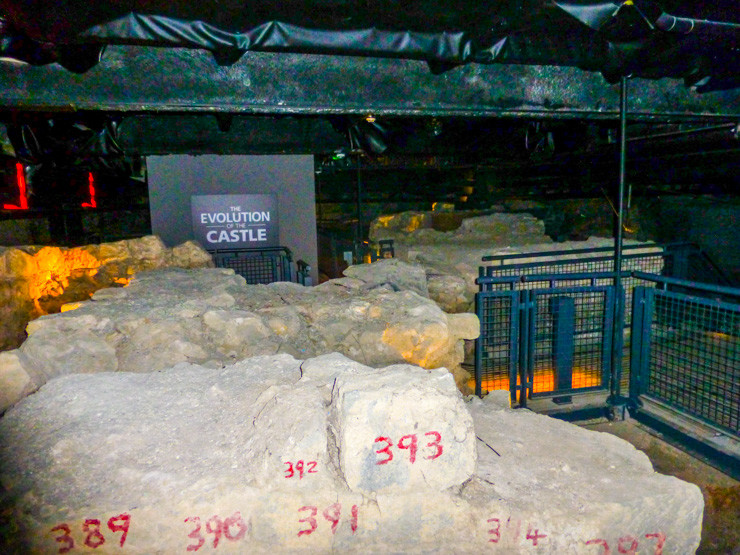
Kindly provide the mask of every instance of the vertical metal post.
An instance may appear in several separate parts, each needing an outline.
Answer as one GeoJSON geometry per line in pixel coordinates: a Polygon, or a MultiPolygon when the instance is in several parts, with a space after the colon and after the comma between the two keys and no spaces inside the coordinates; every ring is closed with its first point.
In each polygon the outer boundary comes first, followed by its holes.
{"type": "MultiPolygon", "coordinates": [[[[550,298],[550,310],[553,321],[553,327],[554,391],[566,391],[573,389],[573,372],[575,345],[575,298],[564,295],[558,295],[550,298]]],[[[553,402],[557,404],[565,404],[572,403],[572,395],[553,397],[553,402]]]]}
{"type": "MultiPolygon", "coordinates": [[[[475,395],[482,399],[482,365],[484,333],[482,333],[475,341],[475,395]]],[[[485,303],[483,296],[483,289],[481,286],[481,291],[475,295],[475,308],[480,324],[482,332],[489,330],[487,315],[484,311],[485,303]]]]}
{"type": "Polygon", "coordinates": [[[622,321],[624,298],[622,290],[622,279],[621,275],[622,267],[623,229],[626,171],[626,135],[627,103],[627,78],[623,76],[620,81],[620,111],[619,115],[620,135],[619,172],[618,203],[618,210],[615,236],[614,259],[615,276],[614,280],[615,296],[615,320],[617,324],[613,327],[614,334],[612,345],[612,370],[610,404],[613,406],[622,404],[620,397],[620,386],[619,379],[622,360],[622,338],[624,331],[621,325],[617,325],[622,321]]]}
{"type": "Polygon", "coordinates": [[[356,256],[360,259],[355,261],[358,263],[362,263],[363,262],[362,258],[364,253],[362,247],[363,236],[362,207],[362,192],[361,169],[361,154],[358,150],[357,157],[357,175],[356,198],[356,211],[357,217],[356,240],[356,256]]]}

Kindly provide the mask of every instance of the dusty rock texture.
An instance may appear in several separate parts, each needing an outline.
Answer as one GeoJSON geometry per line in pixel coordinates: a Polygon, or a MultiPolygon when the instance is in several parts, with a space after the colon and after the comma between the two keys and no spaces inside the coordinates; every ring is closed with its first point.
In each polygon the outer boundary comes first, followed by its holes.
{"type": "Polygon", "coordinates": [[[549,242],[543,221],[527,213],[496,213],[480,215],[457,215],[453,212],[438,213],[432,212],[407,212],[377,218],[370,224],[369,237],[372,241],[391,239],[400,244],[446,244],[476,243],[499,244],[504,240],[509,244],[525,244],[549,242]]]}
{"type": "MultiPolygon", "coordinates": [[[[127,287],[102,289],[94,293],[91,300],[73,305],[75,309],[41,317],[28,323],[28,338],[18,350],[8,351],[0,360],[1,412],[50,379],[63,374],[121,371],[134,372],[158,371],[181,361],[221,367],[252,356],[285,353],[304,359],[337,350],[352,359],[374,367],[406,362],[429,368],[448,368],[462,385],[469,376],[460,366],[464,356],[464,340],[474,339],[480,331],[475,314],[445,314],[434,302],[412,291],[404,290],[377,277],[377,267],[370,282],[355,278],[342,278],[312,288],[284,282],[267,285],[245,285],[245,280],[228,269],[169,269],[138,273],[127,287]]],[[[394,262],[386,267],[398,275],[398,264],[394,262]]]]}
{"type": "Polygon", "coordinates": [[[25,337],[24,329],[29,321],[41,315],[58,312],[62,304],[89,299],[97,289],[125,285],[136,272],[159,268],[172,267],[192,268],[213,266],[210,255],[195,242],[186,242],[169,250],[155,235],[137,239],[72,248],[26,246],[0,249],[0,350],[18,347],[25,337]]]}
{"type": "MultiPolygon", "coordinates": [[[[583,241],[554,242],[545,233],[544,222],[527,213],[496,213],[479,216],[464,213],[407,212],[377,217],[370,225],[370,240],[393,239],[396,258],[424,269],[426,273],[428,295],[447,313],[475,312],[474,298],[479,289],[475,282],[484,256],[559,251],[607,247],[614,248],[613,238],[591,237],[583,241]],[[443,217],[456,220],[449,231],[438,231],[435,227],[444,227],[434,221],[443,217]]],[[[656,260],[651,260],[648,268],[639,260],[624,259],[624,270],[655,271],[656,260]]],[[[583,255],[545,255],[539,258],[527,260],[527,262],[544,262],[583,257],[583,255]]],[[[624,244],[637,245],[638,241],[626,240],[624,244]]],[[[581,266],[580,271],[590,271],[588,264],[581,266]]],[[[656,249],[646,246],[645,252],[656,252],[656,249]]],[[[608,252],[598,256],[611,256],[608,252]]]]}
{"type": "Polygon", "coordinates": [[[501,405],[497,395],[465,403],[449,373],[400,364],[376,371],[336,353],[303,361],[286,354],[248,359],[222,369],[184,363],[157,372],[77,374],[54,379],[6,413],[0,422],[0,549],[5,553],[57,553],[59,549],[108,553],[168,553],[215,550],[232,553],[340,552],[357,553],[693,553],[699,541],[703,503],[698,487],[654,473],[646,456],[618,438],[501,405]]]}

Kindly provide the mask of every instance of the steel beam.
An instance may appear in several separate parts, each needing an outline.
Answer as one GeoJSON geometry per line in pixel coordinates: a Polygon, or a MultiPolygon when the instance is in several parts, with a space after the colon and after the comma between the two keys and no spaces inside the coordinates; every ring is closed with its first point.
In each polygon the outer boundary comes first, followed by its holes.
{"type": "MultiPolygon", "coordinates": [[[[41,67],[21,66],[0,60],[0,109],[46,111],[97,110],[119,112],[215,112],[254,114],[364,114],[370,112],[378,115],[617,119],[619,111],[619,86],[607,84],[601,75],[571,67],[473,64],[459,67],[440,75],[433,75],[423,61],[272,53],[248,53],[231,67],[220,67],[210,53],[200,50],[123,46],[109,46],[99,65],[81,75],[73,74],[55,64],[41,67]]],[[[631,118],[656,121],[719,120],[734,121],[740,118],[740,89],[698,95],[676,80],[663,79],[658,81],[634,79],[629,108],[631,118]]]]}

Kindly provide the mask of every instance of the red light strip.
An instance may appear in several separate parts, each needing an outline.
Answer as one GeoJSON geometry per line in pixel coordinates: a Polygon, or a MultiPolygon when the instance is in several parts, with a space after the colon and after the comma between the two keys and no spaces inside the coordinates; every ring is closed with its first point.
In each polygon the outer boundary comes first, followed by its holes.
{"type": "Polygon", "coordinates": [[[94,184],[94,179],[93,174],[89,171],[88,180],[89,184],[89,188],[90,202],[82,203],[81,207],[86,207],[95,208],[97,205],[95,196],[96,192],[94,184]]]}
{"type": "Polygon", "coordinates": [[[12,210],[28,210],[28,203],[26,193],[26,185],[23,165],[20,162],[16,163],[17,182],[19,193],[19,205],[7,204],[3,204],[3,209],[12,210]]]}

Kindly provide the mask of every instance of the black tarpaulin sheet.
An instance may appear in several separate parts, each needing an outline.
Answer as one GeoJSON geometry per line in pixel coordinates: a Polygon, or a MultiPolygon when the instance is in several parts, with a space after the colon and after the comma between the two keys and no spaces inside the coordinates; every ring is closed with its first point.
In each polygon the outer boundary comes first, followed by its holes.
{"type": "Polygon", "coordinates": [[[147,45],[209,49],[220,63],[234,63],[245,51],[260,51],[404,58],[426,60],[435,71],[467,63],[507,63],[574,66],[601,72],[611,81],[624,74],[651,78],[680,77],[709,89],[732,85],[740,73],[739,55],[740,17],[737,0],[717,0],[709,4],[684,0],[607,2],[531,0],[502,0],[485,2],[435,1],[397,1],[299,0],[250,2],[230,0],[194,2],[178,0],[162,1],[127,0],[94,3],[78,0],[0,0],[0,14],[7,20],[0,32],[0,55],[39,65],[56,61],[74,71],[85,71],[96,63],[105,44],[147,45]]]}

